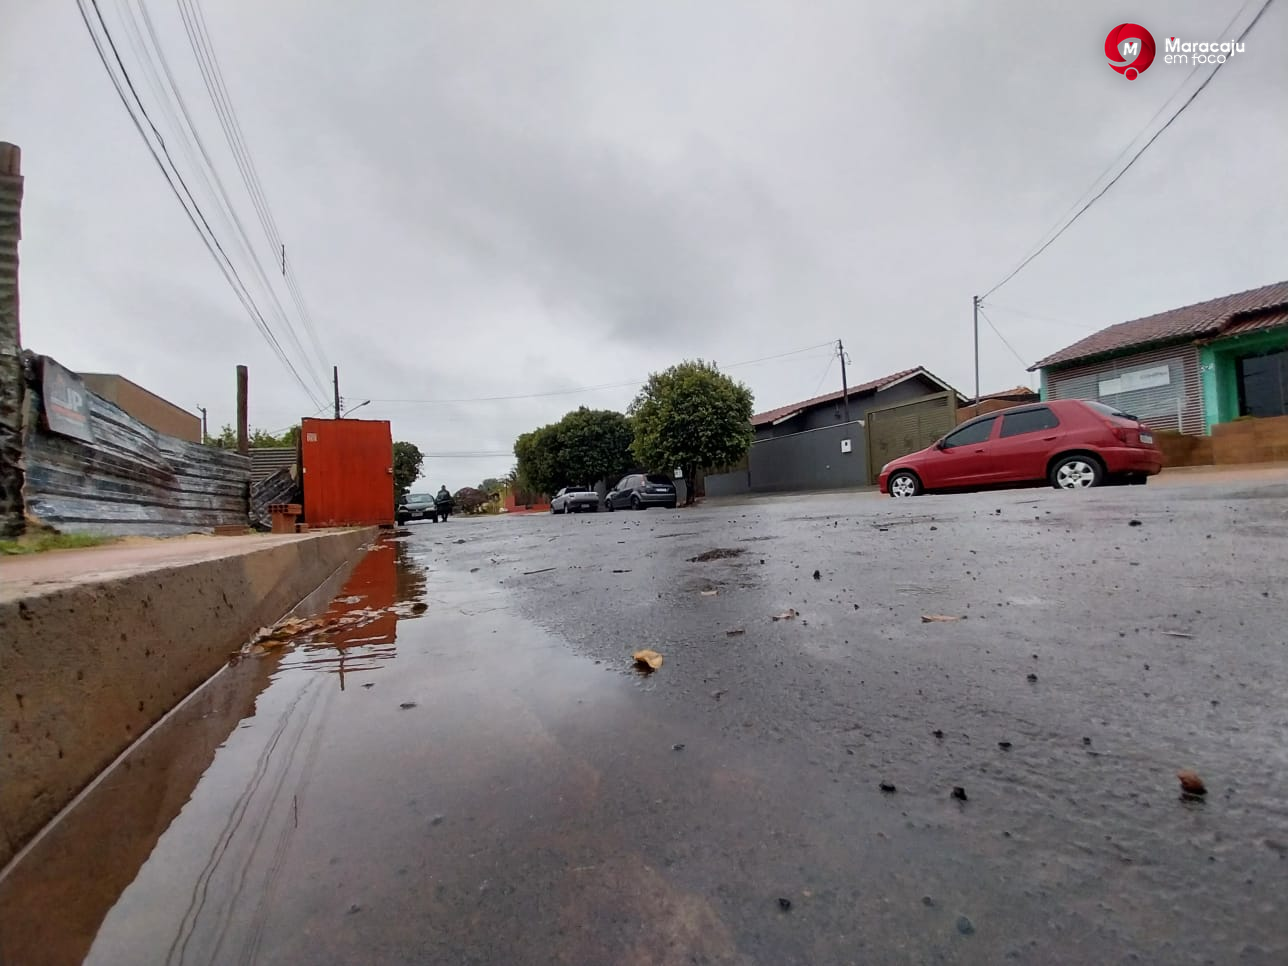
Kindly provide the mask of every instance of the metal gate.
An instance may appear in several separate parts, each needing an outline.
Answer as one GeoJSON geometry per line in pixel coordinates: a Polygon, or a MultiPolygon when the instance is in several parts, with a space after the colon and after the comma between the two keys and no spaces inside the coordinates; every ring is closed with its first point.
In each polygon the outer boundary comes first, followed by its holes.
{"type": "Polygon", "coordinates": [[[956,394],[945,392],[884,409],[870,411],[867,417],[866,430],[869,452],[870,482],[874,482],[882,467],[891,460],[929,446],[956,427],[956,394]]]}

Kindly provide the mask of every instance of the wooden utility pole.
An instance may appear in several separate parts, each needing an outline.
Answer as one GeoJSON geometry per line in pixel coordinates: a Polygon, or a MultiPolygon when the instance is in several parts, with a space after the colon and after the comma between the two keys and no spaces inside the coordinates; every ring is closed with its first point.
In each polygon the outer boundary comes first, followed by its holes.
{"type": "Polygon", "coordinates": [[[249,454],[248,394],[248,368],[244,365],[238,365],[237,370],[237,438],[238,452],[245,456],[249,454]]]}
{"type": "Polygon", "coordinates": [[[844,419],[848,424],[850,417],[847,375],[845,354],[842,340],[838,339],[837,344],[837,349],[840,359],[841,373],[842,377],[844,410],[844,419]]]}
{"type": "Polygon", "coordinates": [[[337,420],[341,419],[341,400],[338,379],[338,366],[333,366],[334,405],[334,418],[337,420]]]}
{"type": "Polygon", "coordinates": [[[202,439],[203,445],[209,439],[207,409],[203,406],[198,406],[198,409],[201,414],[202,424],[202,439]]]}
{"type": "Polygon", "coordinates": [[[975,387],[975,415],[979,415],[980,409],[979,329],[979,308],[981,300],[979,296],[973,296],[974,327],[974,365],[975,387]]]}
{"type": "Polygon", "coordinates": [[[19,317],[18,248],[21,235],[21,206],[23,194],[23,179],[21,173],[21,151],[16,145],[0,141],[0,537],[18,536],[25,528],[22,457],[22,417],[24,386],[19,317]]]}

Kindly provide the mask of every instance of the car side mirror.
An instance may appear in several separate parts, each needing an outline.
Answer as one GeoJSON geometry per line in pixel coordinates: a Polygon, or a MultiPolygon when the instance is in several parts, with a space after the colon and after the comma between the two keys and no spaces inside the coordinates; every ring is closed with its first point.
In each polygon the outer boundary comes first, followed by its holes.
{"type": "Polygon", "coordinates": [[[935,443],[935,449],[942,451],[947,449],[947,446],[945,440],[941,439],[935,443]]]}

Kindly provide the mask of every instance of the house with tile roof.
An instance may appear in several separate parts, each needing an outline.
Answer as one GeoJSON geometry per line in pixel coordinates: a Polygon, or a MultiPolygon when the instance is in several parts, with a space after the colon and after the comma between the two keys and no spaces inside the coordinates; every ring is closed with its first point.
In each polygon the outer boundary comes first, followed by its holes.
{"type": "Polygon", "coordinates": [[[837,488],[871,485],[875,473],[887,460],[925,446],[954,428],[958,406],[965,402],[963,395],[922,366],[814,397],[755,414],[751,420],[756,436],[744,463],[704,474],[704,489],[707,496],[726,496],[744,493],[837,488]]]}
{"type": "Polygon", "coordinates": [[[1245,417],[1288,417],[1288,280],[1110,326],[1039,361],[1031,369],[1040,372],[1043,399],[1081,398],[1098,400],[1127,411],[1158,430],[1172,430],[1191,435],[1210,435],[1214,426],[1245,417]]]}

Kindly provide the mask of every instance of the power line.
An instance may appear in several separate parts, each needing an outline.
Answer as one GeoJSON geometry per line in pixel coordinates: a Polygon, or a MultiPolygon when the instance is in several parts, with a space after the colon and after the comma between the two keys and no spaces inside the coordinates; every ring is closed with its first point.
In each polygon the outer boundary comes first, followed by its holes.
{"type": "MultiPolygon", "coordinates": [[[[1120,180],[1143,154],[1193,102],[1216,76],[1227,61],[1217,64],[1213,70],[1160,128],[1138,149],[1121,169],[1048,239],[999,282],[986,292],[982,298],[986,298],[1007,283],[1048,248],[1066,231],[1101,197],[1120,180]]],[[[1260,20],[1274,0],[1265,0],[1257,14],[1234,42],[1241,43],[1260,20]]]]}
{"type": "Polygon", "coordinates": [[[1100,327],[1086,324],[1070,322],[1069,321],[1036,314],[1020,309],[989,301],[981,305],[1012,314],[1020,317],[1089,332],[1099,331],[1100,327]]]}
{"type": "Polygon", "coordinates": [[[1020,363],[1027,370],[1028,364],[984,312],[981,307],[980,314],[998,337],[1006,346],[1020,363]]]}
{"type": "Polygon", "coordinates": [[[327,387],[315,368],[307,363],[307,355],[271,282],[213,161],[174,76],[146,6],[139,0],[139,11],[151,42],[151,48],[144,37],[128,0],[118,0],[123,25],[156,95],[158,106],[167,117],[193,168],[234,233],[234,238],[270,298],[277,319],[291,340],[315,387],[325,396],[327,387]],[[165,78],[164,85],[156,68],[158,63],[165,78]],[[174,111],[174,102],[178,104],[179,114],[174,111]]]}
{"type": "Polygon", "coordinates": [[[817,396],[831,371],[833,365],[835,364],[837,358],[836,354],[829,357],[827,366],[814,391],[810,396],[817,396]]]}
{"type": "MultiPolygon", "coordinates": [[[[278,261],[290,295],[294,303],[318,364],[324,372],[327,365],[316,327],[293,272],[288,271],[285,254],[285,245],[228,90],[200,4],[194,0],[177,0],[177,5],[206,90],[266,237],[272,249],[274,261],[278,261]]],[[[302,355],[307,355],[300,345],[302,355]]]]}
{"type": "Polygon", "coordinates": [[[103,35],[101,40],[91,23],[86,0],[77,0],[78,9],[100,60],[127,113],[178,202],[227,281],[281,362],[315,404],[319,401],[293,365],[255,303],[172,159],[162,137],[148,114],[126,69],[96,0],[89,0],[103,35]],[[103,44],[105,39],[122,76],[117,76],[103,44]],[[156,137],[156,145],[148,136],[139,114],[156,137]]]}
{"type": "MultiPolygon", "coordinates": [[[[572,395],[614,389],[639,387],[647,383],[647,378],[628,381],[534,393],[451,399],[372,398],[372,404],[401,404],[440,405],[522,400],[572,395]]],[[[827,348],[832,349],[835,343],[829,342],[719,367],[723,370],[740,368],[827,348]]]]}

